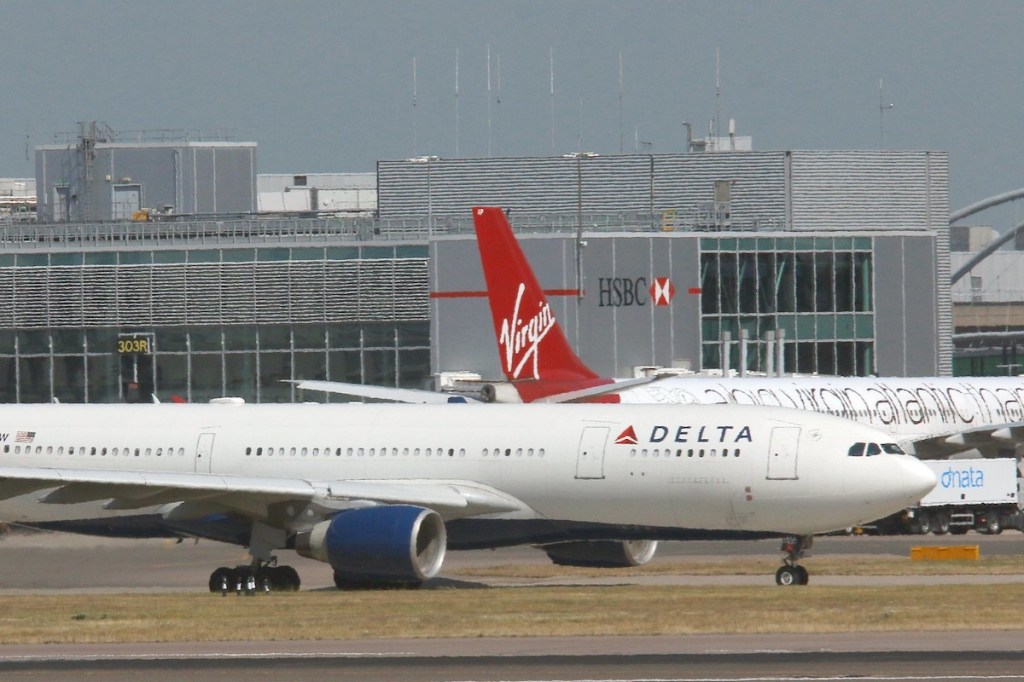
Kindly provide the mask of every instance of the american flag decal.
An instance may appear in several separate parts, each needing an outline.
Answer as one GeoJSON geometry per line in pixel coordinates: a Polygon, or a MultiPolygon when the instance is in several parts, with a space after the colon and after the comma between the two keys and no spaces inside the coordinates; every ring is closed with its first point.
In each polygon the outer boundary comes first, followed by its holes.
{"type": "Polygon", "coordinates": [[[16,443],[32,443],[37,432],[20,431],[16,433],[14,441],[16,443]]]}

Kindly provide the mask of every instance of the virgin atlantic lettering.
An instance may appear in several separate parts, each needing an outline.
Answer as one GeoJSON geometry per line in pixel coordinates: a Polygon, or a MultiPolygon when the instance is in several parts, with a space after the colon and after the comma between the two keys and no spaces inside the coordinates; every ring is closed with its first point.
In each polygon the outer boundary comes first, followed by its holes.
{"type": "Polygon", "coordinates": [[[539,309],[529,320],[523,321],[520,317],[520,310],[526,285],[520,282],[511,319],[506,318],[502,319],[499,337],[499,345],[503,351],[505,363],[505,372],[511,374],[513,378],[520,378],[525,365],[532,360],[533,366],[532,378],[538,378],[539,344],[556,323],[549,305],[543,301],[538,302],[539,309]]]}
{"type": "Polygon", "coordinates": [[[925,382],[908,387],[877,381],[855,387],[838,385],[798,387],[795,382],[788,387],[750,386],[739,388],[720,383],[709,386],[698,380],[689,380],[691,384],[703,384],[699,389],[685,388],[668,383],[636,389],[657,402],[743,404],[790,407],[831,413],[856,418],[866,418],[871,422],[887,426],[939,423],[955,425],[969,425],[976,423],[1014,422],[1024,420],[1024,386],[1016,388],[978,388],[966,382],[942,386],[925,382]]]}

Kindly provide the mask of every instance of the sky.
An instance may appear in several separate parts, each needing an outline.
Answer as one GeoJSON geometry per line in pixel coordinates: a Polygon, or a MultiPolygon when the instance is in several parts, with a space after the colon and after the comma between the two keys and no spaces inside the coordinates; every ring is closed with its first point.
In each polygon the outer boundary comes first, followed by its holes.
{"type": "MultiPolygon", "coordinates": [[[[429,154],[443,157],[528,156],[572,153],[683,152],[685,120],[703,137],[713,119],[724,129],[735,118],[737,135],[752,135],[755,150],[880,148],[949,151],[951,210],[1024,185],[1024,6],[1020,0],[765,1],[457,0],[310,0],[304,1],[164,0],[0,0],[0,177],[33,177],[32,146],[60,141],[82,121],[102,121],[118,133],[146,130],[226,131],[233,140],[257,142],[259,173],[373,172],[376,162],[429,154]]],[[[1024,208],[1015,206],[978,217],[1001,230],[1022,219],[1024,208]]]]}

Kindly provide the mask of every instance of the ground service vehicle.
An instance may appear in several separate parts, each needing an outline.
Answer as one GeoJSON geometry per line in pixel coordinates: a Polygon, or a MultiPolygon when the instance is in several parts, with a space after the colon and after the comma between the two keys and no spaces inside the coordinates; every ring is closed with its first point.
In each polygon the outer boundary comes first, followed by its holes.
{"type": "Polygon", "coordinates": [[[938,478],[937,486],[915,506],[879,521],[875,525],[879,533],[944,534],[962,534],[971,529],[986,533],[997,534],[1007,527],[1021,529],[1024,517],[1019,506],[1020,498],[1018,466],[1015,458],[979,459],[924,460],[938,478]]]}

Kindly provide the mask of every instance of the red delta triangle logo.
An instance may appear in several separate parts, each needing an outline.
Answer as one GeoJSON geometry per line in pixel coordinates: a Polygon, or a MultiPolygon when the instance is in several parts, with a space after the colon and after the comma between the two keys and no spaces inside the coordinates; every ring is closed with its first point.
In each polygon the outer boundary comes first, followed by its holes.
{"type": "Polygon", "coordinates": [[[634,427],[630,425],[618,435],[615,441],[615,444],[621,444],[634,445],[638,444],[637,436],[634,427]]]}
{"type": "Polygon", "coordinates": [[[649,290],[652,300],[656,306],[666,306],[670,304],[675,292],[674,286],[668,277],[655,277],[654,281],[649,290]]]}

